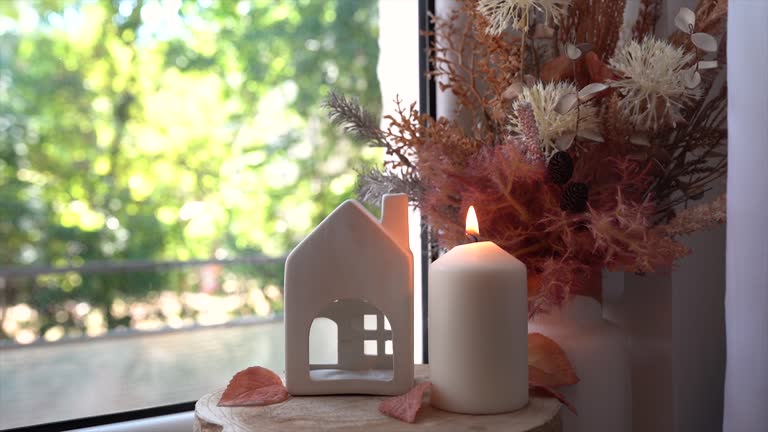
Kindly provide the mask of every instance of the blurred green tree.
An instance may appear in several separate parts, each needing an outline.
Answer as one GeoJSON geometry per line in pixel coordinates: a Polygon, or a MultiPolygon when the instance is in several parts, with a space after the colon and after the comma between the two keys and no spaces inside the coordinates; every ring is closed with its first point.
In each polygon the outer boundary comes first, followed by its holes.
{"type": "MultiPolygon", "coordinates": [[[[343,138],[327,121],[319,104],[330,88],[358,96],[366,107],[381,107],[376,68],[378,56],[377,0],[212,1],[208,0],[36,0],[0,3],[0,267],[32,265],[78,265],[88,261],[138,259],[185,259],[285,253],[336,205],[351,196],[356,178],[353,167],[382,156],[343,138]]],[[[5,281],[5,304],[27,302],[41,312],[42,333],[67,301],[83,301],[103,311],[111,328],[122,322],[109,311],[115,298],[140,299],[158,290],[182,289],[183,284],[160,273],[145,272],[101,277],[74,274],[5,281]]]]}

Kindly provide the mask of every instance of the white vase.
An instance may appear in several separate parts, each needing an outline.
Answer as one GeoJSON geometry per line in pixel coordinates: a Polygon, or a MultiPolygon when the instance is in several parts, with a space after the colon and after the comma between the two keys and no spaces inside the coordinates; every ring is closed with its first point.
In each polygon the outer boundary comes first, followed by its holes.
{"type": "Polygon", "coordinates": [[[540,314],[529,322],[528,329],[529,333],[537,332],[549,337],[558,343],[566,353],[581,381],[575,385],[559,388],[568,401],[577,409],[578,415],[565,408],[562,409],[563,432],[592,432],[597,431],[628,432],[632,430],[630,373],[625,336],[617,326],[603,319],[601,305],[596,299],[575,294],[562,308],[547,314],[540,314]]]}

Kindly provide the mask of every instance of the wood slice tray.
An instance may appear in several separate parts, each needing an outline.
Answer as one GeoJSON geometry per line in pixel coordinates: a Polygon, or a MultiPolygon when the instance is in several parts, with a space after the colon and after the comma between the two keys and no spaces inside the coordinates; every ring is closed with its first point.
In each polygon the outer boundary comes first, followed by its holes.
{"type": "MultiPolygon", "coordinates": [[[[309,396],[295,397],[283,403],[262,407],[217,407],[223,390],[205,395],[196,403],[195,418],[195,432],[279,432],[304,431],[363,431],[368,432],[391,431],[491,431],[502,430],[512,432],[561,432],[560,404],[556,399],[532,397],[525,408],[511,413],[496,415],[464,415],[443,411],[427,405],[423,406],[413,424],[401,422],[384,415],[378,411],[378,405],[386,396],[339,395],[329,396],[309,396]]],[[[416,381],[428,380],[429,370],[428,365],[416,365],[416,381]]]]}

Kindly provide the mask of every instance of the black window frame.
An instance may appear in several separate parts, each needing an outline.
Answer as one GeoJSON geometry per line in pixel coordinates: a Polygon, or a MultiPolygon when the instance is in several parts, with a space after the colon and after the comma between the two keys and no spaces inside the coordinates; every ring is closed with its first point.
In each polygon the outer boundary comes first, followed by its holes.
{"type": "MultiPolygon", "coordinates": [[[[419,83],[420,95],[419,108],[421,113],[427,114],[433,118],[437,118],[436,101],[436,83],[431,77],[432,65],[427,55],[427,51],[433,42],[434,25],[432,18],[435,12],[435,0],[419,0],[419,9],[418,13],[419,25],[419,83]]],[[[435,254],[434,239],[424,216],[422,214],[421,225],[421,251],[420,256],[421,268],[422,332],[422,363],[429,364],[428,341],[428,271],[435,254]]]]}

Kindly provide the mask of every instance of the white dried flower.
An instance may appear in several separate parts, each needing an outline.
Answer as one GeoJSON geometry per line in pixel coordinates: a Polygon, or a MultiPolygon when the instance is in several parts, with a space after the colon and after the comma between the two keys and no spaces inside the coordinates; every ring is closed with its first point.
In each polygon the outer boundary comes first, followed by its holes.
{"type": "Polygon", "coordinates": [[[648,36],[639,42],[635,40],[631,41],[618,50],[610,60],[610,65],[624,78],[613,82],[611,86],[617,89],[622,96],[619,105],[635,127],[641,130],[656,130],[659,126],[668,123],[674,126],[677,121],[683,120],[681,108],[700,96],[701,92],[697,89],[686,87],[684,73],[693,59],[693,55],[687,53],[681,48],[676,47],[664,41],[648,36]]]}
{"type": "MultiPolygon", "coordinates": [[[[565,95],[576,95],[578,91],[574,84],[566,82],[547,83],[537,82],[534,86],[525,88],[519,98],[513,105],[512,113],[516,113],[522,104],[529,103],[533,112],[539,133],[542,152],[548,157],[556,151],[567,149],[571,142],[567,141],[564,148],[562,143],[558,144],[557,140],[562,137],[587,132],[597,133],[599,126],[597,110],[590,102],[582,103],[562,113],[557,110],[558,104],[565,95]]],[[[524,123],[514,114],[509,117],[511,130],[516,134],[524,135],[524,123]]]]}
{"type": "Polygon", "coordinates": [[[530,20],[525,19],[529,13],[539,11],[545,15],[545,23],[550,17],[555,24],[559,24],[563,16],[565,16],[570,0],[480,0],[477,5],[477,9],[490,23],[485,32],[492,35],[500,35],[510,24],[514,29],[525,31],[524,27],[524,23],[530,23],[530,20]]]}

